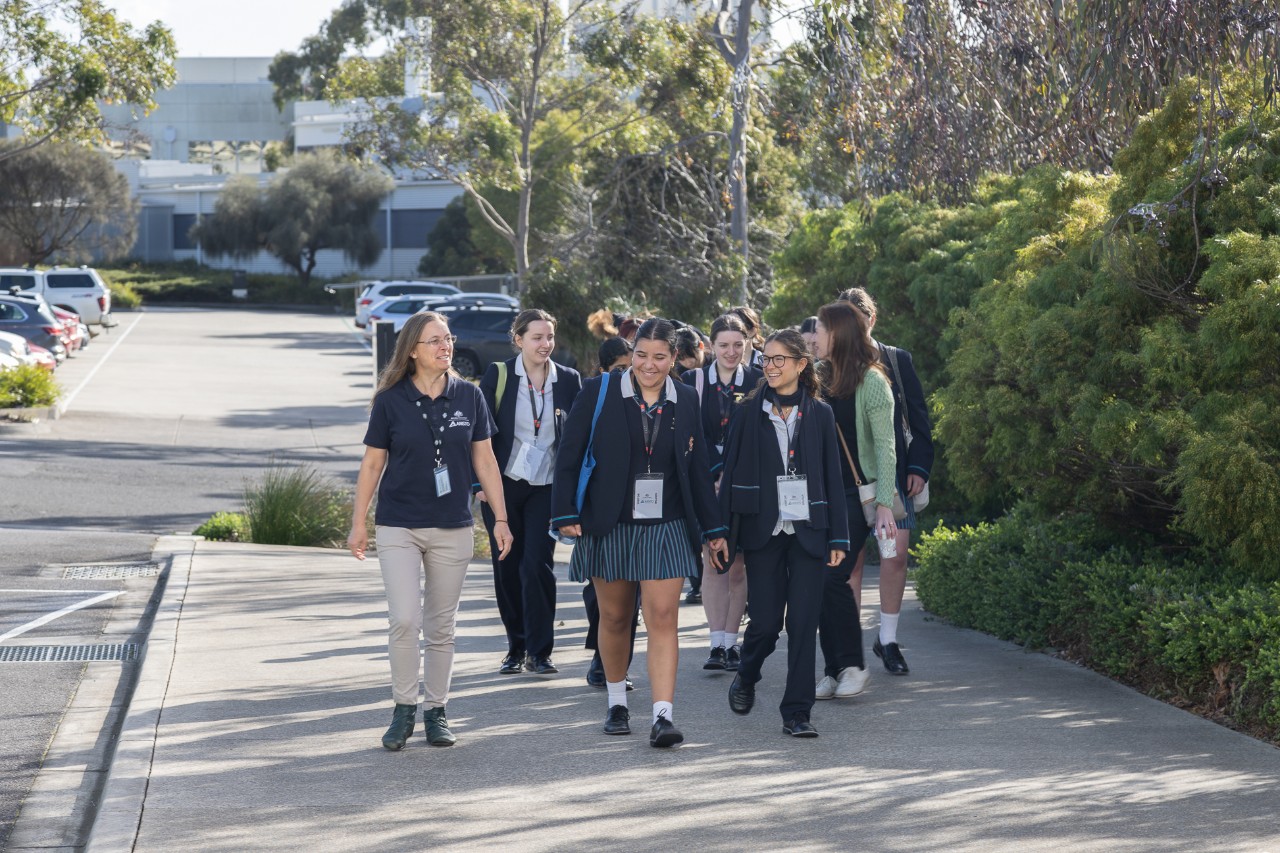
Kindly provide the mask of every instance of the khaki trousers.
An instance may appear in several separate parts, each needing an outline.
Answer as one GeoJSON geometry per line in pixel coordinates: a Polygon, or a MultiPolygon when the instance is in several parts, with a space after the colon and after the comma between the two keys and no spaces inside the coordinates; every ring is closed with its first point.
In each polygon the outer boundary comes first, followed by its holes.
{"type": "Polygon", "coordinates": [[[419,667],[419,636],[424,639],[421,661],[425,707],[443,707],[447,699],[454,657],[456,616],[468,564],[475,552],[472,528],[409,528],[378,526],[376,530],[377,551],[387,596],[389,624],[389,653],[394,701],[398,704],[416,705],[418,701],[419,667]]]}

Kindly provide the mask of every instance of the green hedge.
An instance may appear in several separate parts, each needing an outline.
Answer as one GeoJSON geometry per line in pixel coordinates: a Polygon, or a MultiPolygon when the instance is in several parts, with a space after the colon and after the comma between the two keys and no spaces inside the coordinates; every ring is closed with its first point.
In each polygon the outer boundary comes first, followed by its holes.
{"type": "Polygon", "coordinates": [[[153,264],[131,263],[116,267],[99,268],[99,272],[112,288],[126,287],[148,304],[217,303],[240,304],[271,304],[346,307],[352,300],[351,294],[341,291],[331,294],[324,290],[325,280],[315,278],[304,287],[294,275],[248,274],[244,286],[247,291],[246,299],[238,299],[231,294],[236,287],[231,270],[203,266],[190,261],[169,264],[153,264]]]}
{"type": "Polygon", "coordinates": [[[923,536],[913,552],[919,564],[916,575],[918,593],[925,608],[951,622],[1033,647],[1054,646],[1068,657],[1168,701],[1229,722],[1258,735],[1280,742],[1280,584],[1241,580],[1199,554],[1176,559],[1143,544],[1116,545],[1087,518],[1079,515],[1042,519],[1025,504],[998,521],[953,529],[941,525],[923,536]]]}

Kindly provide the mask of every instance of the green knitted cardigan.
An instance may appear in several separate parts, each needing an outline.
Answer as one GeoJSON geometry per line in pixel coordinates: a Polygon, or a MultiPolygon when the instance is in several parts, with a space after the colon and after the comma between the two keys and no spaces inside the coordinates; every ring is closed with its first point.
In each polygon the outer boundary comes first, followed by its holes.
{"type": "Polygon", "coordinates": [[[855,394],[855,408],[859,441],[857,451],[860,468],[865,477],[876,483],[876,504],[892,508],[897,468],[895,435],[893,423],[894,403],[890,382],[880,370],[868,369],[855,394]],[[867,436],[872,437],[870,443],[862,439],[867,436]]]}

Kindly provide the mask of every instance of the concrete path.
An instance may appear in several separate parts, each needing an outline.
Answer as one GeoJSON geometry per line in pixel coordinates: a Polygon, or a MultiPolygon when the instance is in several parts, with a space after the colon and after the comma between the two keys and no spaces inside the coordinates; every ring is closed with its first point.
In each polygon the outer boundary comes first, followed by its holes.
{"type": "MultiPolygon", "coordinates": [[[[818,704],[813,720],[822,737],[802,742],[783,736],[776,710],[786,658],[782,648],[767,663],[755,712],[741,719],[727,709],[728,676],[700,670],[705,650],[701,607],[682,607],[682,659],[675,714],[687,744],[671,751],[650,749],[645,725],[628,739],[602,735],[605,696],[585,685],[584,621],[578,585],[561,581],[556,678],[496,674],[505,647],[486,564],[474,563],[464,594],[450,715],[461,743],[450,750],[426,747],[420,725],[410,748],[389,754],[378,743],[390,714],[383,597],[377,566],[335,551],[197,542],[175,563],[90,846],[94,851],[399,850],[814,850],[1203,851],[1280,850],[1280,751],[1143,696],[1075,666],[931,620],[910,600],[900,630],[913,674],[893,679],[877,666],[866,695],[818,704]]],[[[631,707],[643,724],[650,702],[640,655],[631,707]]],[[[874,590],[868,590],[867,613],[875,613],[874,590]]]]}

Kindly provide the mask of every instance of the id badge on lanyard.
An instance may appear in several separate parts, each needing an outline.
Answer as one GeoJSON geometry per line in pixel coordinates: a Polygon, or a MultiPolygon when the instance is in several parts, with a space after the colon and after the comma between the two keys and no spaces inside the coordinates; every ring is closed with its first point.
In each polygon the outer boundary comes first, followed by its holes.
{"type": "Polygon", "coordinates": [[[633,518],[637,520],[660,519],[662,515],[664,487],[664,476],[660,473],[641,473],[636,478],[633,496],[633,518]]]}
{"type": "Polygon", "coordinates": [[[810,517],[808,497],[807,476],[803,475],[782,475],[777,477],[778,503],[780,518],[785,521],[808,521],[810,517]]]}
{"type": "Polygon", "coordinates": [[[536,447],[532,444],[524,443],[517,455],[512,468],[512,479],[521,479],[531,481],[540,467],[547,451],[536,447]]]}
{"type": "Polygon", "coordinates": [[[440,463],[434,470],[434,477],[436,496],[443,497],[451,493],[451,486],[448,467],[446,463],[440,463]]]}

